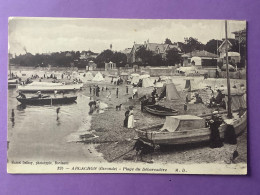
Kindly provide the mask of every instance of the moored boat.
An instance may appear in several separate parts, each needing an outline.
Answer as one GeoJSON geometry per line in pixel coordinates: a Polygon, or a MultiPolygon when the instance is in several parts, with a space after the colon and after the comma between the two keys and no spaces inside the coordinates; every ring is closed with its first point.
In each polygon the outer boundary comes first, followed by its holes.
{"type": "Polygon", "coordinates": [[[174,116],[178,114],[178,111],[173,109],[164,107],[165,106],[157,105],[148,105],[144,106],[144,109],[149,113],[154,114],[152,115],[165,116],[174,116]]]}
{"type": "Polygon", "coordinates": [[[17,97],[17,100],[23,104],[36,105],[44,105],[61,104],[67,104],[75,102],[77,98],[77,96],[73,96],[67,97],[68,96],[61,97],[57,97],[43,96],[42,98],[34,97],[27,98],[17,97]]]}
{"type": "MultiPolygon", "coordinates": [[[[152,146],[158,145],[162,146],[169,145],[177,145],[197,143],[206,142],[210,140],[211,131],[209,127],[206,127],[205,119],[201,117],[194,116],[188,115],[181,115],[177,116],[167,116],[165,123],[147,127],[136,129],[136,132],[140,141],[152,146]]],[[[227,129],[227,124],[234,126],[236,136],[240,135],[246,128],[247,124],[247,113],[246,111],[239,117],[238,113],[234,114],[232,119],[227,119],[220,125],[219,130],[220,137],[222,140],[227,129]]]]}
{"type": "Polygon", "coordinates": [[[42,85],[32,85],[18,86],[18,91],[23,92],[35,92],[39,91],[44,92],[63,91],[75,91],[80,90],[83,86],[83,84],[74,84],[70,85],[48,85],[50,86],[42,85]]]}

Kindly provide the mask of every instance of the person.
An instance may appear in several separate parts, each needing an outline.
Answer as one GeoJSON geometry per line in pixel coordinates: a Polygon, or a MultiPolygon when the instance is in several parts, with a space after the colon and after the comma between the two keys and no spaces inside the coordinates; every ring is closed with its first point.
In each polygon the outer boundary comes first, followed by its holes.
{"type": "Polygon", "coordinates": [[[148,103],[148,99],[145,94],[143,98],[141,101],[141,110],[143,113],[144,105],[145,107],[148,103]]]}
{"type": "Polygon", "coordinates": [[[137,88],[134,88],[133,90],[133,94],[132,98],[133,100],[136,96],[137,98],[137,88]]]}
{"type": "Polygon", "coordinates": [[[223,121],[223,120],[220,116],[216,116],[212,115],[212,119],[209,121],[210,131],[211,129],[210,140],[210,147],[213,148],[219,148],[223,146],[223,142],[221,140],[219,131],[218,127],[219,128],[223,121]]]}
{"type": "Polygon", "coordinates": [[[100,89],[98,85],[97,84],[96,91],[96,96],[99,97],[99,95],[100,89]]]}
{"type": "Polygon", "coordinates": [[[107,97],[110,101],[111,99],[111,92],[112,91],[108,90],[107,97]]]}
{"type": "Polygon", "coordinates": [[[90,95],[92,92],[92,87],[90,85],[90,95]]]}
{"type": "Polygon", "coordinates": [[[186,113],[187,109],[187,103],[188,102],[184,103],[184,110],[186,113]]]}
{"type": "Polygon", "coordinates": [[[57,90],[54,90],[54,96],[55,98],[57,94],[57,90]]]}
{"type": "Polygon", "coordinates": [[[117,99],[118,97],[119,90],[117,86],[116,93],[117,99]]]}
{"type": "Polygon", "coordinates": [[[125,113],[124,126],[125,127],[127,128],[128,126],[128,119],[130,110],[128,109],[125,113]]]}
{"type": "Polygon", "coordinates": [[[133,107],[131,105],[129,108],[130,112],[129,110],[128,125],[127,127],[130,128],[134,128],[134,117],[133,113],[134,115],[133,111],[133,107]]]}
{"type": "Polygon", "coordinates": [[[216,71],[216,78],[219,78],[219,72],[217,68],[216,71]]]}
{"type": "Polygon", "coordinates": [[[21,92],[19,92],[19,96],[24,99],[27,97],[21,92]]]}
{"type": "Polygon", "coordinates": [[[126,94],[128,94],[128,86],[126,86],[126,94]]]}
{"type": "Polygon", "coordinates": [[[224,96],[221,91],[221,90],[218,89],[217,91],[218,93],[215,99],[216,104],[220,104],[221,103],[223,98],[224,98],[224,96]]]}
{"type": "Polygon", "coordinates": [[[42,98],[42,96],[41,91],[38,91],[37,94],[38,94],[38,98],[42,98]]]}
{"type": "Polygon", "coordinates": [[[156,88],[154,88],[151,94],[152,96],[156,96],[157,95],[157,91],[156,88]]]}
{"type": "Polygon", "coordinates": [[[195,104],[203,103],[202,99],[199,95],[198,92],[196,95],[195,93],[195,97],[196,99],[195,104]]]}
{"type": "Polygon", "coordinates": [[[95,97],[96,93],[96,89],[94,85],[93,90],[93,94],[95,97]]]}

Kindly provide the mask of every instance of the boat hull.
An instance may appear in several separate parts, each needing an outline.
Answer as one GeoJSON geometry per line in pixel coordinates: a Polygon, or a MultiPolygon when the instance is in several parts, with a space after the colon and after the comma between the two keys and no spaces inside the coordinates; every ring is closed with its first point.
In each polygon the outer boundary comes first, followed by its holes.
{"type": "Polygon", "coordinates": [[[172,110],[174,109],[167,108],[157,105],[146,105],[148,106],[144,106],[145,111],[151,114],[159,116],[174,116],[178,115],[178,111],[176,110],[172,110]]]}
{"type": "MultiPolygon", "coordinates": [[[[204,142],[208,142],[210,139],[211,130],[209,128],[205,128],[180,131],[170,132],[152,131],[152,129],[160,129],[163,125],[164,124],[160,124],[143,129],[136,129],[136,132],[140,140],[150,145],[178,145],[191,144],[204,142]]],[[[247,125],[247,116],[246,111],[238,120],[234,121],[234,123],[230,124],[234,126],[235,132],[237,136],[241,134],[246,129],[247,125]]],[[[225,129],[226,131],[227,125],[228,124],[223,124],[219,127],[220,138],[224,140],[225,129]]]]}
{"type": "Polygon", "coordinates": [[[70,97],[54,98],[17,98],[18,101],[23,104],[36,105],[44,105],[61,104],[69,104],[75,102],[77,98],[77,96],[72,96],[74,97],[70,97]]]}
{"type": "Polygon", "coordinates": [[[46,92],[63,91],[71,91],[80,90],[83,86],[83,84],[79,84],[75,85],[66,85],[50,86],[18,86],[18,90],[21,92],[25,92],[27,93],[40,91],[42,92],[46,92]]]}

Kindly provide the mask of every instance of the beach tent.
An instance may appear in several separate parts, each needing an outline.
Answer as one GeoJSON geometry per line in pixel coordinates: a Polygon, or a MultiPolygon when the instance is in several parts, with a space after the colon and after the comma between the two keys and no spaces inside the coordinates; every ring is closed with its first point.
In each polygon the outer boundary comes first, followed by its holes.
{"type": "Polygon", "coordinates": [[[193,80],[195,79],[186,79],[185,89],[189,91],[194,91],[199,89],[199,88],[198,84],[193,80]]]}
{"type": "MultiPolygon", "coordinates": [[[[231,94],[231,109],[233,110],[237,110],[241,108],[247,108],[246,100],[245,95],[246,94],[241,94],[241,93],[239,94],[231,94]]],[[[228,100],[228,96],[225,96],[225,101],[227,104],[228,100]]]]}
{"type": "Polygon", "coordinates": [[[172,132],[186,130],[198,129],[206,127],[205,126],[205,119],[202,118],[197,116],[189,115],[180,115],[178,116],[167,116],[165,122],[163,126],[160,130],[163,131],[168,130],[166,131],[172,132]]]}
{"type": "Polygon", "coordinates": [[[87,72],[85,75],[85,80],[90,81],[93,79],[93,76],[91,72],[87,72]]]}
{"type": "Polygon", "coordinates": [[[174,84],[175,83],[167,83],[169,84],[164,84],[163,89],[162,87],[161,93],[159,99],[163,99],[161,98],[166,97],[167,100],[176,100],[180,99],[180,96],[174,84]]]}
{"type": "Polygon", "coordinates": [[[137,84],[138,83],[140,78],[139,79],[140,75],[138,74],[131,74],[132,79],[131,80],[131,84],[137,84]]]}
{"type": "Polygon", "coordinates": [[[154,86],[154,85],[151,79],[149,78],[143,78],[142,81],[142,87],[150,87],[154,86]]]}
{"type": "Polygon", "coordinates": [[[92,80],[93,81],[98,81],[96,82],[104,81],[104,79],[101,73],[99,71],[92,80]]]}

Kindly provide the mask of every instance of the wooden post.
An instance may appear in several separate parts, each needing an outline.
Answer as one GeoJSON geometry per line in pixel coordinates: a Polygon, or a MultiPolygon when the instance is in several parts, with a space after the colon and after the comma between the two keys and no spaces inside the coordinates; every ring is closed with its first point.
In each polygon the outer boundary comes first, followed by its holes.
{"type": "Polygon", "coordinates": [[[225,20],[225,39],[226,43],[225,47],[227,48],[225,48],[226,52],[226,69],[227,79],[227,83],[228,99],[228,103],[227,101],[228,108],[228,112],[227,116],[228,118],[232,118],[231,107],[231,97],[230,92],[231,94],[230,87],[230,82],[229,73],[228,52],[228,46],[227,31],[227,20],[225,20]]]}

